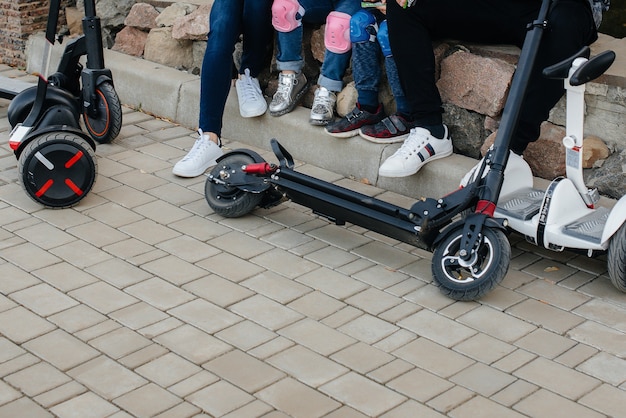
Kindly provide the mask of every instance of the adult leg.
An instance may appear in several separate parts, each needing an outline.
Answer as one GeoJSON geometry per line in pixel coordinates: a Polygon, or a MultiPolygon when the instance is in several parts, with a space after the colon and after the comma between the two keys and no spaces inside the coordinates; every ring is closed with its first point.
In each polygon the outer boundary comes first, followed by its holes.
{"type": "Polygon", "coordinates": [[[223,113],[230,88],[232,71],[232,53],[241,31],[241,25],[244,0],[215,0],[210,15],[210,28],[201,73],[200,104],[199,127],[202,131],[214,133],[218,138],[221,134],[223,113]]]}
{"type": "Polygon", "coordinates": [[[587,1],[575,0],[560,0],[551,11],[548,20],[549,25],[548,30],[544,33],[532,75],[529,84],[517,127],[512,139],[511,149],[516,153],[521,155],[529,143],[538,140],[541,123],[548,119],[550,111],[564,94],[563,80],[551,80],[540,75],[544,68],[569,57],[586,45],[589,45],[597,39],[597,34],[592,14],[587,1]]]}
{"type": "Polygon", "coordinates": [[[525,22],[532,20],[533,10],[537,8],[538,1],[518,0],[477,0],[470,2],[463,0],[418,0],[416,5],[408,9],[403,9],[394,1],[389,2],[387,8],[390,41],[400,80],[410,111],[410,117],[423,126],[442,124],[441,98],[435,83],[435,62],[431,40],[442,38],[469,40],[479,42],[514,43],[525,30],[525,22]]]}
{"type": "Polygon", "coordinates": [[[404,92],[401,85],[395,60],[391,48],[389,40],[388,23],[386,19],[380,24],[377,37],[384,60],[387,79],[396,104],[396,112],[401,114],[406,115],[408,108],[404,92]]]}
{"type": "Polygon", "coordinates": [[[450,155],[454,151],[446,128],[442,121],[442,107],[441,98],[435,83],[435,63],[431,39],[436,37],[468,39],[479,41],[488,41],[494,38],[500,38],[500,42],[506,42],[512,39],[510,32],[512,26],[510,10],[513,3],[525,7],[529,0],[511,0],[510,4],[500,0],[476,0],[469,2],[465,0],[419,0],[413,8],[403,9],[394,1],[388,2],[387,13],[391,46],[409,113],[408,117],[413,128],[401,147],[380,166],[378,175],[390,177],[402,177],[414,174],[427,162],[450,155]]]}
{"type": "Polygon", "coordinates": [[[201,73],[200,111],[199,118],[199,137],[186,155],[174,165],[172,172],[177,176],[186,177],[195,177],[201,175],[206,169],[215,164],[217,158],[222,155],[220,136],[221,135],[222,121],[225,104],[230,87],[232,64],[232,54],[236,40],[240,34],[243,0],[215,0],[209,19],[210,27],[201,73]]]}
{"type": "Polygon", "coordinates": [[[244,0],[242,20],[243,44],[243,50],[239,72],[239,76],[235,83],[240,113],[242,117],[248,118],[261,116],[265,113],[268,107],[257,78],[262,69],[268,67],[273,37],[273,29],[271,19],[272,0],[244,0]]]}
{"type": "Polygon", "coordinates": [[[272,0],[244,0],[242,20],[243,42],[243,51],[240,72],[242,74],[245,68],[249,69],[251,76],[256,78],[265,66],[267,61],[268,53],[271,49],[273,41],[274,30],[271,24],[271,10],[272,0]]]}

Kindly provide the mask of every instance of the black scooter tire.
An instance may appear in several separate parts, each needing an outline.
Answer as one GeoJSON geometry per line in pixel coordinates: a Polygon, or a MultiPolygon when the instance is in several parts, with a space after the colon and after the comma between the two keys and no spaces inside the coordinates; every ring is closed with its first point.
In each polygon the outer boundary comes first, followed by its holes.
{"type": "Polygon", "coordinates": [[[93,186],[97,177],[97,165],[95,153],[89,143],[83,138],[71,132],[58,131],[42,135],[29,142],[21,153],[18,162],[19,177],[23,188],[29,197],[38,203],[49,208],[67,208],[75,205],[86,196],[93,186]]]}
{"type": "Polygon", "coordinates": [[[438,245],[433,253],[432,264],[432,273],[435,281],[442,293],[455,300],[468,301],[479,299],[490,291],[503,280],[508,270],[511,256],[511,249],[510,244],[503,230],[483,226],[482,235],[476,249],[475,255],[470,265],[463,268],[459,263],[460,258],[459,254],[460,246],[463,235],[463,224],[449,232],[445,238],[438,245]]]}
{"type": "Polygon", "coordinates": [[[250,164],[255,162],[250,156],[243,154],[234,154],[224,158],[211,170],[210,175],[205,184],[205,197],[212,210],[217,214],[227,218],[237,218],[245,215],[251,212],[261,201],[263,197],[263,193],[255,193],[249,192],[223,184],[218,184],[211,180],[211,176],[217,179],[221,178],[221,171],[228,172],[232,170],[240,170],[243,165],[250,164]]]}
{"type": "Polygon", "coordinates": [[[626,223],[624,223],[612,237],[609,244],[607,256],[607,264],[609,276],[612,283],[616,288],[623,292],[626,292],[626,223]]]}
{"type": "Polygon", "coordinates": [[[90,117],[87,111],[83,110],[83,118],[87,132],[97,142],[102,144],[111,142],[118,136],[122,126],[122,107],[118,96],[111,82],[103,82],[96,87],[96,93],[98,97],[97,104],[97,117],[90,117]]]}

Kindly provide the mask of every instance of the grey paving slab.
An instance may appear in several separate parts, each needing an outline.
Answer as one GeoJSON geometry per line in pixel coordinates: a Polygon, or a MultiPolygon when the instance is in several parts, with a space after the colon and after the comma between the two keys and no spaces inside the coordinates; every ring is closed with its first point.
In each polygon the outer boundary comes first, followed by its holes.
{"type": "MultiPolygon", "coordinates": [[[[441,295],[431,279],[431,254],[355,226],[335,226],[292,202],[268,210],[257,210],[242,219],[225,219],[213,213],[203,198],[204,179],[177,179],[171,173],[171,166],[192,143],[194,130],[125,106],[123,132],[112,144],[99,145],[95,151],[101,169],[96,187],[77,207],[61,210],[45,210],[26,196],[17,180],[17,162],[7,145],[6,100],[0,103],[0,416],[109,417],[341,417],[559,417],[626,417],[626,296],[611,287],[602,262],[566,252],[555,254],[537,249],[512,235],[513,259],[504,282],[478,302],[455,302],[441,295]]],[[[375,187],[299,160],[301,171],[403,205],[413,200],[381,183],[375,187]]],[[[182,92],[193,90],[194,80],[183,77],[158,84],[182,92]]],[[[227,147],[247,147],[268,154],[246,137],[226,137],[227,147]]],[[[153,103],[171,113],[189,108],[192,104],[153,103]]],[[[227,112],[230,123],[239,121],[231,94],[227,112]]],[[[276,130],[293,129],[300,116],[297,112],[276,130]]],[[[256,123],[248,120],[234,134],[244,132],[256,123]]],[[[266,131],[275,120],[266,118],[260,123],[266,131]]],[[[438,170],[424,171],[424,180],[438,170]]]]}

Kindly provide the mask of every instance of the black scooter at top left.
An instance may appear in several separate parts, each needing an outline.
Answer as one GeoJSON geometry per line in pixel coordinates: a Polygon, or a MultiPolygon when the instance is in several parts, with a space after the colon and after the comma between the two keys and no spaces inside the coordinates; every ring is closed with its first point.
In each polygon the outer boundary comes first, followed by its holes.
{"type": "MultiPolygon", "coordinates": [[[[44,61],[37,85],[23,90],[13,96],[7,112],[9,121],[13,129],[8,143],[18,159],[19,178],[24,189],[31,198],[46,207],[61,208],[74,206],[91,190],[97,176],[97,165],[95,153],[96,143],[109,143],[119,134],[122,124],[122,110],[120,101],[114,89],[111,71],[104,67],[104,61],[100,19],[95,14],[95,0],[84,0],[85,14],[83,21],[83,34],[66,45],[56,72],[46,78],[52,47],[56,41],[62,42],[62,36],[57,36],[57,26],[60,8],[60,0],[51,0],[45,36],[44,61]],[[86,55],[86,68],[80,61],[86,55]],[[85,130],[81,128],[81,116],[85,130]]],[[[4,97],[10,98],[5,90],[4,97]]]]}

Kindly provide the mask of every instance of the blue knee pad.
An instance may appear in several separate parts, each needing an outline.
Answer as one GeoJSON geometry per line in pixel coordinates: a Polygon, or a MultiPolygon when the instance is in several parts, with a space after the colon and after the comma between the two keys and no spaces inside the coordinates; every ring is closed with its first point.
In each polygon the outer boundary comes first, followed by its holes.
{"type": "Polygon", "coordinates": [[[377,37],[382,53],[384,57],[388,57],[392,56],[392,53],[389,41],[388,30],[387,20],[384,20],[379,26],[377,37]]]}
{"type": "Polygon", "coordinates": [[[377,25],[376,20],[372,13],[364,10],[359,10],[351,17],[350,24],[350,39],[352,43],[367,42],[367,41],[372,42],[376,39],[377,25]]]}

